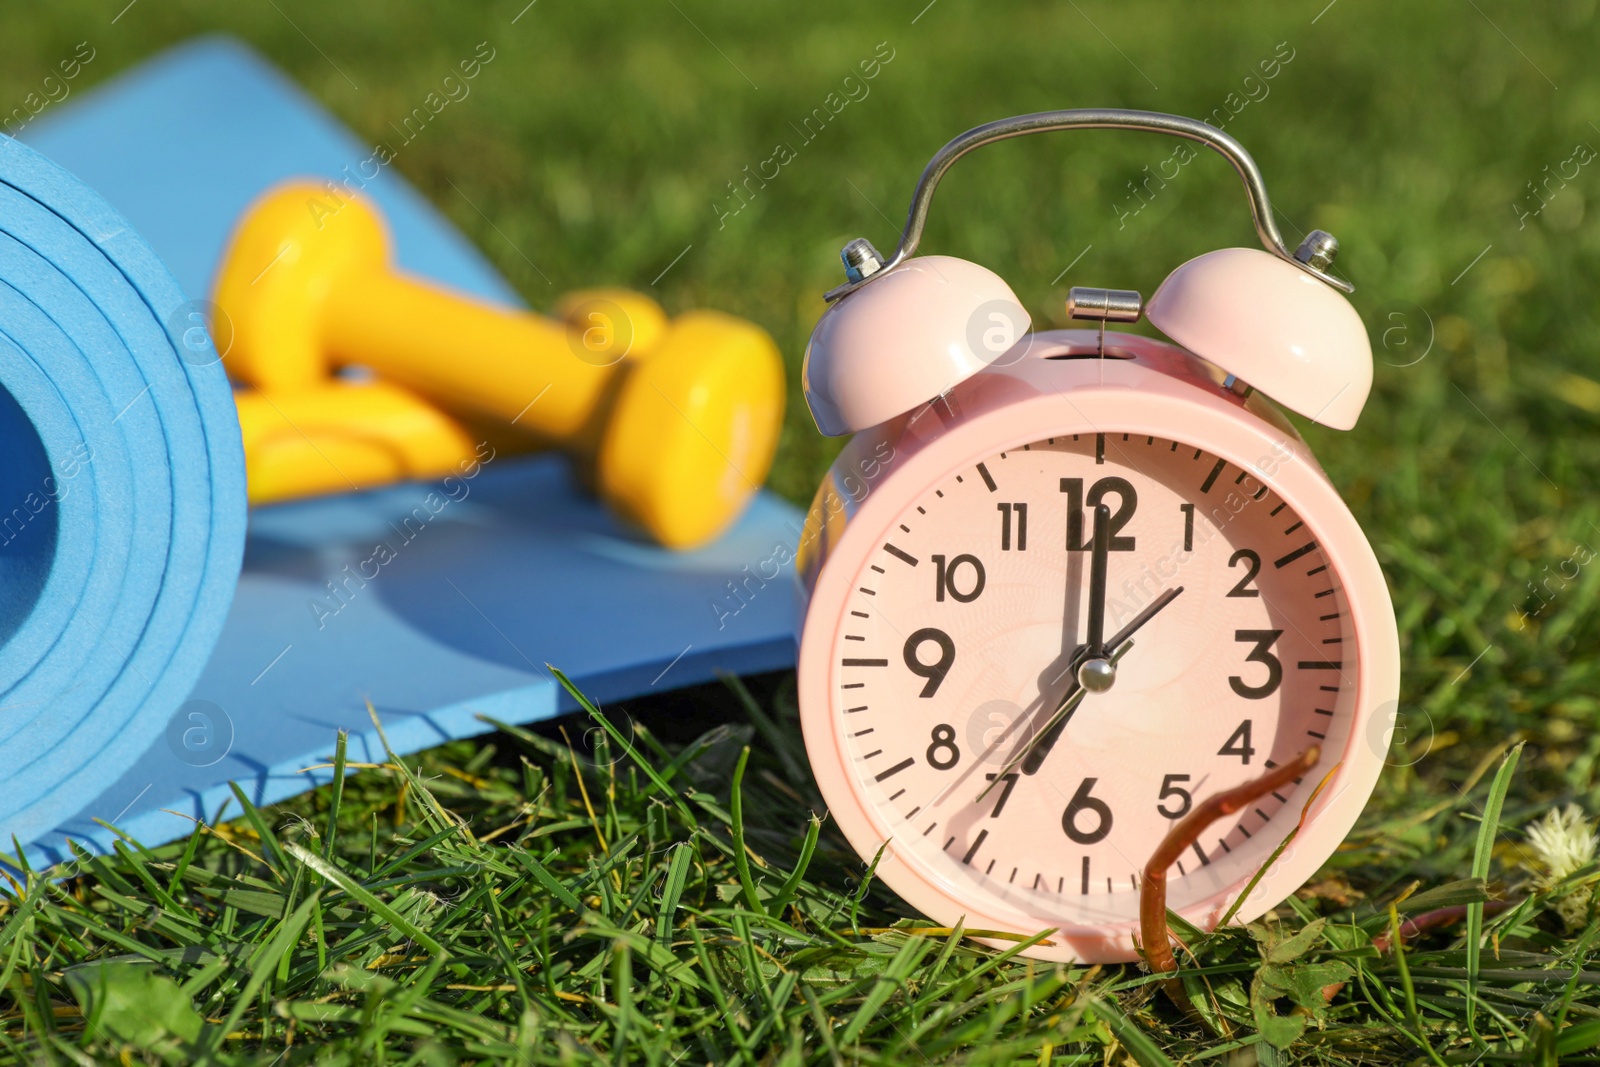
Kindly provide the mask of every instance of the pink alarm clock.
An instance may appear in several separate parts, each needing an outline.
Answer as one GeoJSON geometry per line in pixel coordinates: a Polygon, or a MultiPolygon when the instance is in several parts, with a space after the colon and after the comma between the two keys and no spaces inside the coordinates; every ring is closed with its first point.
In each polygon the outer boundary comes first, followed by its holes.
{"type": "Polygon", "coordinates": [[[1256,917],[1303,885],[1347,835],[1376,783],[1390,740],[1399,682],[1398,631],[1383,575],[1363,532],[1294,428],[1267,397],[1323,426],[1352,428],[1369,393],[1373,366],[1366,331],[1329,269],[1338,242],[1316,230],[1291,254],[1281,240],[1258,168],[1235,139],[1197,120],[1146,112],[1083,109],[1022,116],[977,127],[944,146],[921,175],[898,250],[886,261],[863,239],[845,246],[846,275],[807,345],[803,388],[822,434],[854,434],[817,493],[797,560],[804,600],[799,657],[799,707],[809,758],[831,815],[855,849],[907,903],[939,924],[1028,935],[1051,931],[1029,956],[1104,962],[1137,959],[1141,873],[1156,847],[1193,805],[1316,748],[1321,759],[1309,773],[1212,826],[1168,871],[1170,909],[1210,930],[1236,905],[1240,922],[1256,917]],[[1008,285],[985,267],[947,256],[914,256],[938,179],[965,152],[1005,137],[1076,128],[1146,129],[1199,141],[1229,158],[1244,182],[1264,249],[1213,250],[1176,268],[1146,303],[1136,291],[1073,288],[1066,310],[1098,328],[1028,333],[1029,317],[1008,285]],[[1144,316],[1176,344],[1105,328],[1144,316]],[[1291,847],[1267,863],[1305,814],[1291,847]]]}

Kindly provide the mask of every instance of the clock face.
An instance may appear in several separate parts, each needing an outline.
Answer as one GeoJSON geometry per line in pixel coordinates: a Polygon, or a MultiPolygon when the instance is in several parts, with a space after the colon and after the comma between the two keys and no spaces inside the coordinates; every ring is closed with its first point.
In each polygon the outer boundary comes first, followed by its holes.
{"type": "MultiPolygon", "coordinates": [[[[1256,777],[1313,746],[1340,753],[1351,735],[1359,662],[1345,590],[1305,519],[1248,471],[1190,443],[1143,435],[1088,433],[1038,441],[993,455],[933,485],[887,527],[852,584],[832,651],[830,720],[855,790],[897,856],[958,905],[984,915],[1014,915],[1030,926],[1096,927],[1136,918],[1141,870],[1168,830],[1201,799],[1256,777]],[[1104,568],[1103,599],[1096,597],[1096,566],[1104,568]],[[1092,645],[1096,613],[1102,613],[1100,646],[1092,645]]],[[[1216,824],[1169,870],[1169,902],[1174,909],[1238,890],[1294,827],[1312,791],[1338,757],[1327,756],[1306,776],[1216,824]]]]}

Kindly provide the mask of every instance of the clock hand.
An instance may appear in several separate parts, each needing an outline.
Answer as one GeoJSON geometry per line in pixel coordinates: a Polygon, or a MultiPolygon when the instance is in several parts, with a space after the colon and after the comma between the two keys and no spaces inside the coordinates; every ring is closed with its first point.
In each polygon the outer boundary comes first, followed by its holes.
{"type": "MultiPolygon", "coordinates": [[[[1183,592],[1184,587],[1178,586],[1164,592],[1142,610],[1107,643],[1118,652],[1110,659],[1092,653],[1076,665],[1075,690],[1086,681],[1098,691],[1102,692],[1110,688],[1116,677],[1116,661],[1131,643],[1132,635],[1183,592]]],[[[1066,719],[1052,716],[1052,724],[1041,733],[1025,741],[1027,747],[1023,754],[1022,771],[1030,775],[1035,774],[1063,731],[1066,719]]]]}
{"type": "MultiPolygon", "coordinates": [[[[1067,665],[1072,678],[1059,706],[1051,715],[1046,726],[1047,730],[1068,718],[1081,700],[1083,687],[1099,691],[1104,688],[1099,684],[1104,670],[1110,667],[1114,660],[1106,661],[1104,642],[1105,605],[1111,535],[1110,525],[1111,515],[1109,507],[1103,503],[1096,506],[1092,537],[1086,632],[1085,641],[1075,649],[1067,665]],[[1084,685],[1083,665],[1091,656],[1100,657],[1104,666],[1084,685]]],[[[1001,774],[1010,772],[1023,757],[1038,735],[1023,735],[1013,749],[1001,774]]],[[[1114,658],[1119,658],[1127,649],[1121,649],[1114,658]]],[[[1125,634],[1131,634],[1135,628],[1125,628],[1125,634]]],[[[1119,647],[1122,642],[1114,642],[1112,647],[1119,647]]]]}
{"type": "MultiPolygon", "coordinates": [[[[1040,735],[1063,729],[1082,702],[1088,691],[1074,678],[1062,702],[1045,723],[1040,735]]],[[[1034,749],[1034,739],[1024,737],[1014,748],[1012,753],[1000,771],[991,777],[989,784],[975,799],[980,803],[991,788],[1027,758],[1034,749]]],[[[1112,667],[1134,645],[1131,639],[1118,647],[1108,660],[1112,667]]]]}
{"type": "Polygon", "coordinates": [[[1111,512],[1108,506],[1102,503],[1095,510],[1089,590],[1087,630],[1084,646],[1090,655],[1103,656],[1105,652],[1104,639],[1104,629],[1108,560],[1111,536],[1110,527],[1111,512]]]}
{"type": "Polygon", "coordinates": [[[1112,637],[1108,643],[1110,647],[1115,648],[1126,642],[1140,629],[1184,591],[1184,586],[1176,586],[1164,592],[1143,609],[1125,626],[1112,637]]]}

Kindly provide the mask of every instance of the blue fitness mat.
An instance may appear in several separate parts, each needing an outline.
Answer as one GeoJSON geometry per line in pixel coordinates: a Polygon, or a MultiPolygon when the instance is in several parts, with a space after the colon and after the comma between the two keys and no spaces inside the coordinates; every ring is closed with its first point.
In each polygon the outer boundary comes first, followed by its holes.
{"type": "MultiPolygon", "coordinates": [[[[765,492],[728,536],[689,554],[663,551],[618,528],[595,502],[578,491],[558,457],[489,456],[453,479],[252,510],[241,578],[215,650],[192,692],[157,739],[94,789],[75,781],[74,813],[24,847],[31,864],[68,858],[67,839],[104,851],[115,838],[102,819],[150,845],[182,836],[223,809],[234,780],[257,805],[274,802],[328,781],[329,771],[301,772],[330,759],[337,729],[350,731],[350,760],[377,762],[384,757],[366,707],[370,701],[396,751],[411,752],[490,729],[477,715],[523,724],[574,709],[544,665],[564,669],[594,700],[611,701],[709,680],[719,670],[748,673],[793,665],[794,596],[787,560],[799,537],[801,514],[765,492]]],[[[174,49],[41,117],[22,138],[103,195],[156,251],[191,297],[204,297],[233,219],[258,193],[282,178],[308,175],[342,179],[373,153],[274,68],[234,41],[209,37],[174,49]]],[[[474,248],[389,166],[364,186],[391,223],[400,265],[461,290],[510,303],[519,299],[474,248]]]]}

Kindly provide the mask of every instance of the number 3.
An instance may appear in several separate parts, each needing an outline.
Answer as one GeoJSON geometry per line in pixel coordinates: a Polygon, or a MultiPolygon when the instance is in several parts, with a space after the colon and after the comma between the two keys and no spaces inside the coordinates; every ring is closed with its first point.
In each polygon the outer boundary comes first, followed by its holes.
{"type": "Polygon", "coordinates": [[[1238,675],[1229,676],[1229,683],[1236,694],[1247,699],[1264,699],[1278,690],[1283,674],[1281,661],[1269,650],[1282,633],[1282,630],[1236,630],[1236,642],[1254,642],[1255,647],[1245,658],[1246,662],[1265,664],[1268,673],[1265,681],[1259,685],[1249,685],[1238,675]]]}

